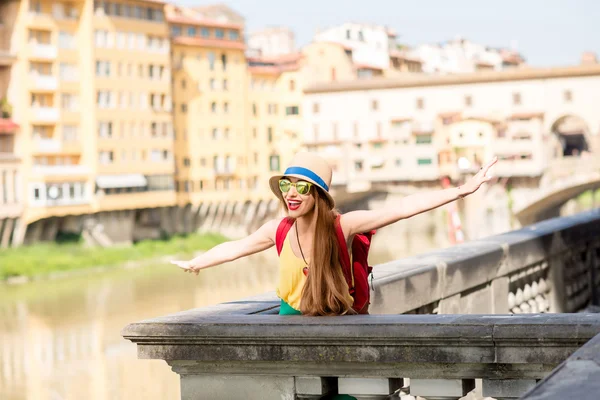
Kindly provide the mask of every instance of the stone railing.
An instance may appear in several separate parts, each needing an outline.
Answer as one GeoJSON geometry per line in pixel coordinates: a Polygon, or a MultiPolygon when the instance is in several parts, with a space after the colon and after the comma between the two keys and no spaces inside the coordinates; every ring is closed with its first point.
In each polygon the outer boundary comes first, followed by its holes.
{"type": "Polygon", "coordinates": [[[534,388],[525,394],[522,398],[524,400],[552,400],[575,399],[595,399],[599,397],[600,389],[600,334],[596,336],[573,354],[560,365],[534,388]]]}
{"type": "Polygon", "coordinates": [[[576,350],[600,331],[600,317],[596,314],[538,314],[547,311],[561,313],[578,311],[591,304],[598,304],[598,283],[600,279],[600,209],[569,217],[550,220],[519,230],[377,266],[373,270],[371,315],[327,318],[277,316],[279,303],[272,293],[240,301],[189,311],[132,324],[123,329],[124,337],[137,343],[140,358],[165,359],[180,376],[183,399],[226,399],[242,397],[248,399],[318,399],[327,392],[351,394],[360,399],[385,398],[393,393],[437,399],[458,399],[472,390],[477,378],[482,395],[498,398],[518,398],[576,350]],[[377,314],[505,314],[501,315],[372,315],[377,314]]]}

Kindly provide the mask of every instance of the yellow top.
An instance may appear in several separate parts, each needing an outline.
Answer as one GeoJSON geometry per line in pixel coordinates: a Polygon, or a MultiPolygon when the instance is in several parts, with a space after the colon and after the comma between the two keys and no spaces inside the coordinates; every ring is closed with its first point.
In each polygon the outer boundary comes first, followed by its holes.
{"type": "Polygon", "coordinates": [[[301,296],[303,287],[306,281],[306,277],[302,270],[307,266],[302,259],[297,257],[294,253],[289,242],[289,235],[286,236],[280,255],[280,262],[279,284],[276,291],[277,295],[294,309],[299,310],[300,306],[301,296]]]}
{"type": "MultiPolygon", "coordinates": [[[[280,255],[279,282],[276,292],[277,296],[283,300],[289,305],[296,310],[300,309],[302,290],[307,278],[303,273],[303,269],[307,266],[302,258],[297,257],[293,252],[289,239],[289,235],[286,235],[280,255]]],[[[347,295],[349,299],[354,300],[348,291],[347,295]]]]}

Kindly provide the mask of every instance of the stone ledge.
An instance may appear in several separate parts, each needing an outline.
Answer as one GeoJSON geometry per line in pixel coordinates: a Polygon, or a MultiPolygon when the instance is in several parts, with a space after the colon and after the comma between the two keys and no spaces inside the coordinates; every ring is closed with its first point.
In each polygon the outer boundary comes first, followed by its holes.
{"type": "Polygon", "coordinates": [[[202,310],[192,310],[187,312],[129,325],[122,332],[124,337],[137,344],[139,358],[164,359],[183,371],[230,373],[250,370],[268,374],[289,375],[307,370],[338,376],[367,367],[363,374],[374,368],[369,374],[389,373],[410,372],[410,377],[446,376],[449,366],[453,365],[461,371],[460,377],[505,377],[510,375],[542,377],[600,331],[600,316],[596,314],[535,314],[527,316],[492,315],[382,315],[335,317],[323,317],[240,315],[218,316],[204,314],[202,310]],[[527,364],[526,369],[513,368],[520,364],[527,364]]]}

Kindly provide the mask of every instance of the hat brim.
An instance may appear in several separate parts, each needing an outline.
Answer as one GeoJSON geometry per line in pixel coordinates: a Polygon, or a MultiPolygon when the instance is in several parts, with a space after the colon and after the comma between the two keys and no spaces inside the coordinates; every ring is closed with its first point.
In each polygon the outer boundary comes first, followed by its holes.
{"type": "Polygon", "coordinates": [[[326,198],[328,202],[331,209],[335,208],[335,202],[332,196],[320,185],[313,180],[303,175],[295,174],[288,174],[284,175],[278,175],[272,176],[269,180],[269,185],[271,190],[281,201],[285,202],[282,194],[279,188],[279,180],[284,177],[293,177],[312,183],[315,187],[319,188],[326,198]]]}

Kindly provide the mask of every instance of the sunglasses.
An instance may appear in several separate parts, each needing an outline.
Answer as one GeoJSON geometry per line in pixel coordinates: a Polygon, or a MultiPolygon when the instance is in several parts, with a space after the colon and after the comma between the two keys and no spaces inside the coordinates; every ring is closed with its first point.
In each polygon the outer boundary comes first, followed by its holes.
{"type": "Polygon", "coordinates": [[[307,195],[310,191],[312,183],[305,181],[299,181],[294,183],[287,179],[279,179],[279,188],[282,193],[288,193],[292,186],[295,187],[297,192],[301,195],[307,195]]]}

